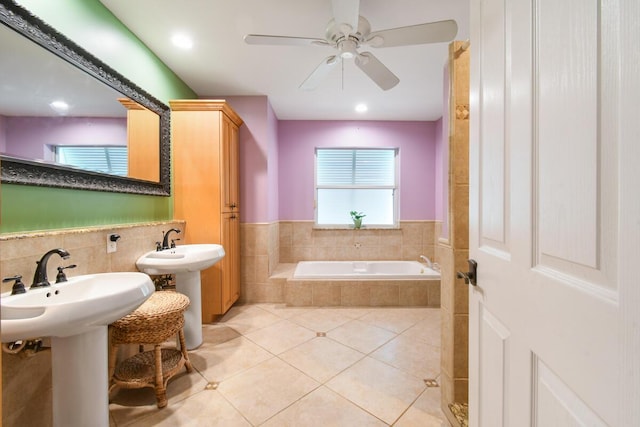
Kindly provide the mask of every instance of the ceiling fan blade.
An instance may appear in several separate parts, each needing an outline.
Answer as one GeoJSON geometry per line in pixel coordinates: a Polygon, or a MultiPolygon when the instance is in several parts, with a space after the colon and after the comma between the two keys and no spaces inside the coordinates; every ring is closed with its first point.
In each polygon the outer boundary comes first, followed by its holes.
{"type": "Polygon", "coordinates": [[[338,58],[336,55],[332,55],[323,60],[316,68],[307,78],[300,86],[299,88],[303,90],[310,91],[316,89],[338,62],[338,58]]]}
{"type": "Polygon", "coordinates": [[[328,46],[329,44],[323,39],[311,38],[295,37],[285,36],[265,35],[249,34],[244,36],[244,40],[247,44],[256,45],[270,45],[303,46],[313,45],[328,46]]]}
{"type": "Polygon", "coordinates": [[[455,38],[458,29],[457,24],[454,20],[441,21],[378,31],[372,32],[367,39],[366,43],[373,47],[389,47],[420,44],[446,42],[453,40],[455,38]]]}
{"type": "Polygon", "coordinates": [[[351,28],[349,33],[357,31],[359,19],[359,0],[332,0],[332,6],[334,19],[336,24],[348,24],[351,28]]]}
{"type": "Polygon", "coordinates": [[[370,52],[363,52],[355,58],[355,64],[383,90],[388,90],[399,84],[399,78],[392,72],[370,52]]]}

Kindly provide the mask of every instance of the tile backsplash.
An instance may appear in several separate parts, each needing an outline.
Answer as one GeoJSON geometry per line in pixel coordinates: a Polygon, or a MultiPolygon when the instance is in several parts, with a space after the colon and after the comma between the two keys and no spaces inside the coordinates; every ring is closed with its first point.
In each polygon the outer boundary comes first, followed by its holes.
{"type": "MultiPolygon", "coordinates": [[[[48,265],[48,278],[55,279],[58,266],[77,265],[77,267],[66,271],[69,277],[85,274],[118,271],[137,271],[135,264],[136,259],[143,254],[155,248],[155,242],[162,240],[162,232],[172,228],[184,229],[185,225],[184,221],[167,221],[150,223],[70,229],[60,229],[52,231],[18,234],[0,234],[0,270],[2,277],[21,275],[26,287],[31,284],[37,261],[48,251],[55,248],[63,248],[72,255],[66,261],[54,254],[50,259],[48,265]],[[111,234],[119,234],[120,238],[117,242],[117,252],[106,253],[107,237],[111,234]]],[[[10,291],[12,283],[4,283],[1,288],[2,292],[10,291]]]]}

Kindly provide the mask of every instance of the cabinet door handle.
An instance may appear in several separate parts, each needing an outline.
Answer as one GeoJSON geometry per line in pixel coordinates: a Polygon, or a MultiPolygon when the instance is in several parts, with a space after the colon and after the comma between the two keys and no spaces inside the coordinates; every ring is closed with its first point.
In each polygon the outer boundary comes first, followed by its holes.
{"type": "Polygon", "coordinates": [[[230,216],[230,219],[237,219],[237,216],[234,214],[230,216]]]}
{"type": "Polygon", "coordinates": [[[233,209],[236,208],[237,204],[236,203],[232,203],[231,205],[230,203],[230,207],[233,209]]]}

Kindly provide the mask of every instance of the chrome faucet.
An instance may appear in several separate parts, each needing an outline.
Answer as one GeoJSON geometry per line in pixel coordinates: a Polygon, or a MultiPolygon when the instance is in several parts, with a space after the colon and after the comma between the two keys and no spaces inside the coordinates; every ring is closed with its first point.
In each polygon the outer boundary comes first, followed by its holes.
{"type": "Polygon", "coordinates": [[[430,268],[433,268],[433,264],[431,260],[427,257],[423,255],[420,255],[420,258],[425,261],[426,265],[430,268]]]}
{"type": "Polygon", "coordinates": [[[179,234],[181,231],[179,229],[172,228],[165,233],[164,234],[162,245],[160,249],[161,250],[169,249],[171,247],[175,247],[175,241],[174,243],[173,239],[170,247],[169,240],[169,234],[172,232],[176,232],[174,233],[179,234]]]}
{"type": "Polygon", "coordinates": [[[47,275],[47,264],[49,259],[52,254],[57,254],[64,259],[68,259],[70,255],[66,250],[59,248],[48,251],[48,252],[43,255],[41,259],[36,262],[37,266],[35,271],[34,278],[32,284],[30,288],[35,288],[46,287],[51,285],[48,280],[47,275]]]}

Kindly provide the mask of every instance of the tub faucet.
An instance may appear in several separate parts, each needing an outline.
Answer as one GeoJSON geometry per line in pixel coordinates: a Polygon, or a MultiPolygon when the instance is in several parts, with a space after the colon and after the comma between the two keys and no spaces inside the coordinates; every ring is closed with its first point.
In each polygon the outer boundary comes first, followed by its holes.
{"type": "Polygon", "coordinates": [[[53,249],[44,254],[40,260],[36,262],[37,265],[32,284],[30,288],[37,288],[50,286],[47,276],[47,264],[49,259],[51,255],[56,254],[64,259],[68,259],[70,255],[66,250],[59,248],[53,249]]]}
{"type": "MultiPolygon", "coordinates": [[[[165,233],[164,234],[162,245],[160,250],[170,249],[169,239],[169,236],[171,232],[180,233],[179,229],[172,228],[165,233]]],[[[175,244],[172,246],[175,247],[175,244]]]]}
{"type": "Polygon", "coordinates": [[[426,264],[429,268],[433,268],[433,264],[429,258],[423,255],[420,255],[420,257],[426,264]]]}

